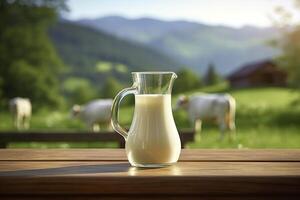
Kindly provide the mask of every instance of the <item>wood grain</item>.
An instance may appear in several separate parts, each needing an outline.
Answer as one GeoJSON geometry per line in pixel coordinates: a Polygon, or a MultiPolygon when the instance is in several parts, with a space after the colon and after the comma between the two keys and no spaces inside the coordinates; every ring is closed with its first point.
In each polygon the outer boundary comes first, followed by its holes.
{"type": "MultiPolygon", "coordinates": [[[[0,152],[0,161],[69,161],[128,161],[124,149],[2,149],[0,152]]],[[[180,161],[233,161],[231,162],[240,161],[253,161],[257,162],[260,161],[269,162],[267,161],[276,162],[300,162],[300,150],[277,149],[259,150],[222,150],[200,149],[182,149],[180,159],[180,161]]]]}
{"type": "Polygon", "coordinates": [[[249,176],[300,176],[300,162],[179,162],[172,166],[161,168],[140,168],[130,167],[129,162],[104,162],[100,161],[78,162],[71,161],[67,162],[30,162],[26,161],[22,162],[12,161],[2,161],[0,164],[0,177],[37,176],[57,177],[70,176],[75,177],[79,176],[92,177],[103,177],[107,176],[112,177],[124,177],[133,176],[148,177],[161,176],[168,177],[181,176],[179,177],[190,176],[236,176],[242,177],[249,176]]]}
{"type": "Polygon", "coordinates": [[[43,150],[8,149],[0,151],[0,199],[32,198],[43,199],[94,199],[98,198],[119,199],[130,199],[134,198],[141,199],[151,199],[155,198],[168,199],[197,199],[201,198],[212,199],[300,199],[300,150],[183,150],[179,162],[175,165],[163,168],[157,168],[143,169],[132,167],[128,163],[123,149],[97,149],[43,150]]]}
{"type": "Polygon", "coordinates": [[[89,200],[97,200],[101,199],[110,200],[133,200],[131,199],[148,200],[158,199],[169,200],[179,199],[188,200],[197,200],[201,199],[210,200],[220,200],[218,199],[227,200],[258,200],[256,199],[265,200],[269,199],[272,200],[280,200],[284,199],[293,200],[293,199],[297,200],[300,198],[295,195],[256,195],[246,195],[248,196],[238,195],[230,196],[208,195],[182,194],[184,195],[178,194],[170,194],[166,195],[162,194],[156,194],[150,193],[152,194],[121,194],[123,195],[115,194],[110,194],[108,195],[104,194],[78,195],[80,194],[72,195],[59,195],[55,194],[49,195],[7,195],[1,195],[2,199],[15,200],[26,199],[24,200],[30,199],[47,200],[51,199],[52,200],[82,200],[80,199],[89,200]]]}
{"type": "Polygon", "coordinates": [[[300,195],[299,188],[299,177],[277,177],[273,176],[269,177],[263,176],[256,177],[252,176],[238,177],[240,176],[224,176],[182,177],[177,176],[169,177],[162,176],[144,177],[93,177],[80,176],[74,177],[70,176],[60,177],[42,177],[16,177],[15,178],[1,177],[0,190],[0,194],[27,194],[31,195],[36,194],[76,194],[80,195],[87,194],[146,194],[178,194],[217,195],[267,195],[300,195]]]}

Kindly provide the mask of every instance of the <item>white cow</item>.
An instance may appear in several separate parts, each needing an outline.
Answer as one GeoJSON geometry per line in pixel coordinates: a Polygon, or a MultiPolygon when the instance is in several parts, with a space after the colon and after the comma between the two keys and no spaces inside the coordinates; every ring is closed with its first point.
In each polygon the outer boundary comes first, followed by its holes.
{"type": "Polygon", "coordinates": [[[221,132],[220,139],[222,139],[224,135],[225,130],[228,129],[233,133],[235,132],[235,114],[236,104],[235,99],[231,95],[227,94],[196,94],[198,95],[193,95],[189,97],[184,96],[180,96],[177,102],[177,108],[181,107],[185,109],[188,113],[189,120],[194,126],[196,131],[201,131],[202,121],[207,119],[216,120],[219,126],[221,132]]]}
{"type": "Polygon", "coordinates": [[[72,113],[73,117],[77,117],[83,121],[84,121],[87,126],[94,132],[100,131],[100,123],[107,123],[107,124],[110,130],[111,128],[110,124],[111,116],[111,109],[113,100],[111,99],[99,99],[90,102],[83,106],[78,105],[74,105],[72,109],[72,113]]]}
{"type": "Polygon", "coordinates": [[[15,97],[17,98],[14,98],[9,101],[9,105],[11,113],[12,113],[15,127],[19,130],[22,129],[28,129],[30,126],[30,120],[32,112],[32,108],[31,103],[29,99],[25,98],[15,97]]]}

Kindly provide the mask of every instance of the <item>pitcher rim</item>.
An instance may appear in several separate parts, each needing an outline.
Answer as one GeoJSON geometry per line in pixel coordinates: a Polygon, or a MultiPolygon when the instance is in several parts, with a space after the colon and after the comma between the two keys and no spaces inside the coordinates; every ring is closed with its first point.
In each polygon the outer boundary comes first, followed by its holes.
{"type": "Polygon", "coordinates": [[[135,72],[131,72],[131,74],[175,74],[176,76],[176,73],[171,71],[143,71],[139,72],[137,71],[133,71],[135,72]]]}

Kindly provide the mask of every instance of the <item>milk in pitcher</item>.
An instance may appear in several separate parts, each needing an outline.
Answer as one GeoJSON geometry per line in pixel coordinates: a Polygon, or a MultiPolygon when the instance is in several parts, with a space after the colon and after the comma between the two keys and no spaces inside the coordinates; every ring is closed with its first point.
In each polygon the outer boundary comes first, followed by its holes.
{"type": "Polygon", "coordinates": [[[181,150],[181,143],[172,114],[171,101],[171,94],[139,94],[135,96],[135,110],[132,124],[131,125],[126,143],[126,151],[129,161],[132,165],[144,167],[144,166],[153,167],[157,164],[161,164],[166,165],[171,164],[177,161],[181,150]]]}

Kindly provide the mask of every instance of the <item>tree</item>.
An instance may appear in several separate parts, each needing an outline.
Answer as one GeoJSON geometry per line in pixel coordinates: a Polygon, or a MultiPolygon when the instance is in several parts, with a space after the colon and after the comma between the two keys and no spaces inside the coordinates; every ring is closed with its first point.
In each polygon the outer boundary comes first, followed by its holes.
{"type": "Polygon", "coordinates": [[[117,80],[112,77],[108,77],[110,78],[107,78],[102,88],[101,96],[105,98],[114,98],[118,92],[122,90],[123,89],[123,85],[117,81],[117,80]]]}
{"type": "Polygon", "coordinates": [[[0,2],[0,78],[1,82],[0,89],[3,98],[7,100],[12,97],[19,96],[28,97],[35,105],[39,105],[46,103],[53,105],[58,105],[63,100],[59,93],[59,82],[58,75],[63,71],[64,66],[57,54],[48,37],[47,31],[49,27],[56,19],[58,12],[64,5],[64,1],[30,0],[19,0],[11,1],[5,0],[0,2]]]}
{"type": "Polygon", "coordinates": [[[210,63],[208,66],[207,72],[205,76],[205,84],[208,85],[214,85],[220,82],[221,79],[219,75],[215,69],[215,67],[213,63],[210,63]]]}
{"type": "Polygon", "coordinates": [[[283,67],[288,73],[289,83],[293,86],[299,88],[300,88],[300,56],[299,58],[300,52],[300,27],[290,33],[287,33],[284,40],[282,41],[281,46],[282,53],[277,59],[279,66],[283,67]]]}
{"type": "MultiPolygon", "coordinates": [[[[273,45],[280,48],[282,53],[276,60],[281,67],[287,71],[290,85],[300,88],[300,56],[299,58],[300,52],[300,22],[296,25],[291,25],[291,13],[285,8],[280,7],[276,9],[277,15],[279,15],[279,20],[276,21],[276,25],[280,29],[282,33],[282,37],[278,40],[274,41],[273,45]]],[[[300,10],[300,0],[295,0],[295,7],[300,10]]]]}
{"type": "Polygon", "coordinates": [[[67,98],[69,103],[74,104],[84,104],[89,101],[95,98],[96,96],[96,90],[91,84],[89,80],[83,78],[71,77],[73,78],[69,78],[64,81],[63,88],[65,94],[67,98]]]}
{"type": "Polygon", "coordinates": [[[178,78],[175,80],[174,85],[174,90],[173,88],[174,93],[180,93],[184,92],[201,87],[202,86],[202,82],[200,78],[196,73],[189,69],[185,68],[177,72],[178,78]]]}

